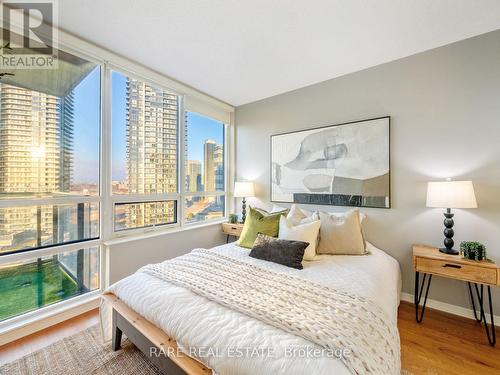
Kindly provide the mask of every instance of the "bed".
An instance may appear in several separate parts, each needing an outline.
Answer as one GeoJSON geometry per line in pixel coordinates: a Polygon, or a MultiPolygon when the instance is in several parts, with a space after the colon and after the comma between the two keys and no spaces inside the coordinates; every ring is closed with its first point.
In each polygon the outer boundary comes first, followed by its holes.
{"type": "MultiPolygon", "coordinates": [[[[321,347],[299,334],[279,328],[275,325],[217,302],[178,284],[164,280],[149,273],[140,271],[112,285],[105,293],[101,307],[101,322],[105,339],[110,339],[113,333],[113,312],[123,311],[122,315],[129,315],[129,323],[133,325],[137,319],[129,314],[134,313],[144,319],[150,330],[155,327],[178,347],[218,374],[346,374],[364,372],[354,370],[336,357],[310,355],[307,350],[321,347]],[[252,353],[251,348],[261,348],[252,353]],[[289,348],[300,349],[292,352],[289,348]],[[285,352],[293,355],[281,355],[285,352]]],[[[398,262],[383,251],[370,244],[366,247],[370,254],[361,256],[319,255],[315,261],[305,262],[303,271],[248,257],[248,250],[231,243],[210,249],[214,253],[252,267],[264,268],[274,273],[311,283],[334,288],[344,294],[358,296],[377,308],[388,329],[397,331],[397,315],[401,286],[400,268],[398,262]]],[[[390,339],[393,348],[391,361],[400,367],[399,336],[390,339]]],[[[202,366],[200,374],[206,369],[202,366]]],[[[184,372],[191,372],[184,367],[184,372]]]]}

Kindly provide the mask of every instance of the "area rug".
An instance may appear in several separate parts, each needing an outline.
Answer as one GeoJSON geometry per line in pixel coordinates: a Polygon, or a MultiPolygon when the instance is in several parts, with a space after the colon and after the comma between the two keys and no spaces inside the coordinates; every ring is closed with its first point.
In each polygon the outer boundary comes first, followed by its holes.
{"type": "Polygon", "coordinates": [[[71,336],[15,361],[0,367],[0,375],[77,375],[84,374],[105,375],[109,374],[130,375],[154,375],[161,374],[159,370],[151,364],[143,354],[127,339],[122,340],[122,349],[116,352],[112,351],[110,343],[104,344],[101,338],[100,327],[96,325],[75,335],[71,336]]]}

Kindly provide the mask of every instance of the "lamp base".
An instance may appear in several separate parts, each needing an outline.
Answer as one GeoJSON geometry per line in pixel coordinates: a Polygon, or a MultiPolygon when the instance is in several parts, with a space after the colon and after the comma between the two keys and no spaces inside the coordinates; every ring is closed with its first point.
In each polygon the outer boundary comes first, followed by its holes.
{"type": "Polygon", "coordinates": [[[453,249],[454,243],[453,239],[454,233],[453,227],[454,223],[453,218],[454,214],[452,213],[450,208],[447,208],[444,214],[445,218],[444,223],[445,228],[443,233],[445,237],[444,242],[444,248],[439,248],[440,252],[445,253],[451,255],[458,255],[459,253],[457,250],[453,249]]]}
{"type": "Polygon", "coordinates": [[[243,197],[242,202],[242,216],[241,223],[244,224],[246,219],[246,199],[247,198],[243,197]]]}
{"type": "Polygon", "coordinates": [[[460,252],[454,249],[443,248],[439,248],[439,251],[443,253],[445,253],[451,255],[458,255],[459,253],[460,252]]]}

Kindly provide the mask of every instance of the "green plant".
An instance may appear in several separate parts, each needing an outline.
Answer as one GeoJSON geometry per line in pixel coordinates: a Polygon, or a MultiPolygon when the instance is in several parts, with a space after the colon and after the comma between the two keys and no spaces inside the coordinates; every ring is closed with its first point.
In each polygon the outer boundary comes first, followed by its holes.
{"type": "Polygon", "coordinates": [[[238,222],[238,215],[236,214],[230,214],[229,217],[229,222],[232,224],[234,224],[238,222]]]}
{"type": "Polygon", "coordinates": [[[468,259],[477,260],[481,260],[486,259],[486,249],[484,245],[478,242],[474,241],[464,241],[460,243],[460,249],[463,257],[468,259]]]}

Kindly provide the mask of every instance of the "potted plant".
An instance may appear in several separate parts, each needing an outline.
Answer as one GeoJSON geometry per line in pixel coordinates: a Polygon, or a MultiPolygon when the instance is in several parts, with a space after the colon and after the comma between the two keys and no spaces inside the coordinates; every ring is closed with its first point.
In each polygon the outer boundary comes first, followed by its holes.
{"type": "Polygon", "coordinates": [[[236,214],[230,214],[229,217],[229,222],[232,224],[234,224],[238,222],[238,215],[236,214]]]}
{"type": "Polygon", "coordinates": [[[486,249],[484,245],[478,242],[474,241],[463,241],[460,245],[460,249],[463,257],[467,259],[476,260],[481,260],[486,259],[486,249]]]}

